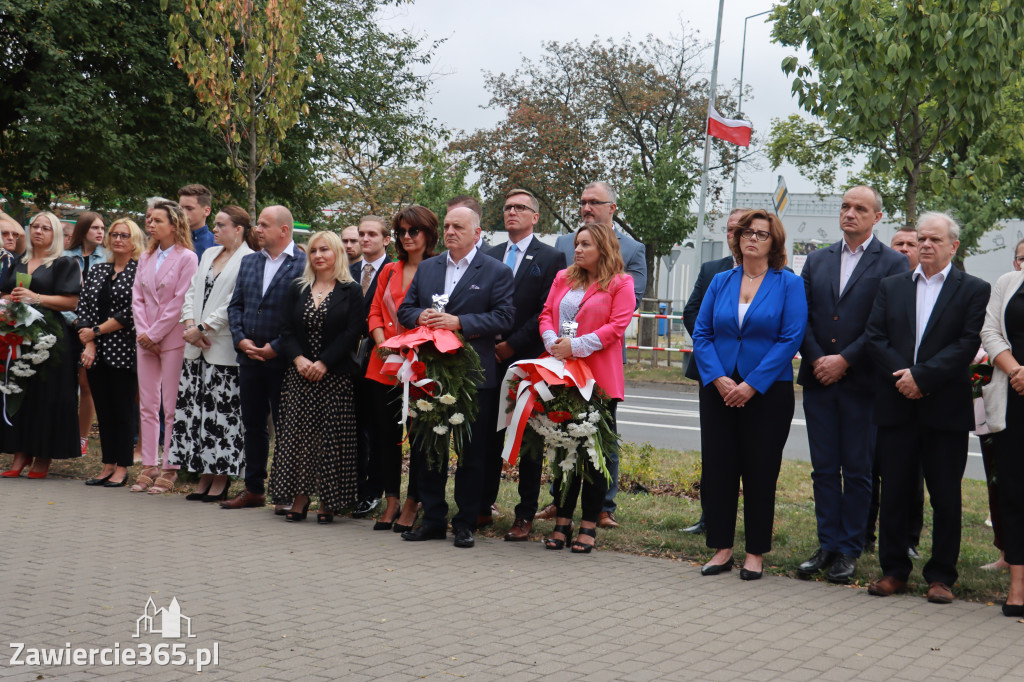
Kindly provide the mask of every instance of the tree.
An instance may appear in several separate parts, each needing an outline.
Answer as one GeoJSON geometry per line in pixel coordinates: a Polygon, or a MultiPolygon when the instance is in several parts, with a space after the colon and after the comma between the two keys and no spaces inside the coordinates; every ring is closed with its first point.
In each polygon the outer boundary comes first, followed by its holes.
{"type": "MultiPolygon", "coordinates": [[[[606,179],[621,191],[619,223],[624,230],[647,245],[648,272],[653,273],[656,259],[685,237],[695,224],[685,216],[700,179],[709,84],[702,78],[699,58],[706,46],[689,33],[673,45],[651,37],[639,42],[545,43],[545,53],[537,62],[526,59],[515,74],[487,74],[487,85],[492,94],[489,106],[505,109],[505,119],[492,129],[480,130],[457,141],[454,146],[467,156],[481,177],[481,185],[487,195],[501,196],[512,187],[523,187],[534,193],[542,205],[541,231],[574,230],[578,222],[578,197],[588,182],[606,179]]],[[[734,106],[725,95],[715,104],[721,112],[733,112],[734,106]]],[[[715,150],[731,159],[731,145],[716,143],[715,150]]],[[[654,278],[649,276],[647,296],[653,295],[654,278]]]]}
{"type": "Polygon", "coordinates": [[[7,0],[0,9],[0,133],[0,189],[10,201],[12,213],[21,212],[23,192],[32,195],[37,206],[46,207],[63,193],[87,198],[94,208],[139,211],[142,197],[156,195],[170,196],[184,182],[183,171],[214,186],[229,184],[220,166],[221,153],[208,131],[184,115],[181,108],[195,105],[195,97],[184,76],[172,65],[164,45],[152,37],[166,32],[166,16],[154,2],[71,0],[41,3],[36,0],[7,0]]]}
{"type": "MultiPolygon", "coordinates": [[[[793,55],[781,63],[786,74],[794,74],[793,89],[802,107],[821,122],[792,118],[774,123],[769,151],[773,165],[789,160],[822,186],[833,185],[838,168],[852,164],[859,153],[867,156],[867,174],[894,180],[900,191],[900,207],[907,224],[916,224],[922,187],[970,187],[982,193],[1001,174],[1000,159],[987,154],[976,144],[995,121],[1003,92],[1018,83],[1024,42],[1024,4],[993,0],[919,0],[913,3],[890,0],[794,0],[775,9],[774,39],[783,45],[806,48],[811,58],[804,65],[793,55]]],[[[1001,141],[989,137],[985,143],[989,149],[1000,149],[1001,141]]]]}
{"type": "MultiPolygon", "coordinates": [[[[303,23],[303,0],[177,0],[169,15],[171,30],[169,40],[171,57],[187,77],[199,101],[199,119],[220,135],[228,155],[228,162],[246,184],[249,212],[256,218],[256,183],[267,165],[279,159],[280,141],[297,122],[304,107],[301,100],[307,75],[299,66],[299,38],[303,23]]],[[[161,0],[162,9],[167,9],[171,0],[161,0]]]]}

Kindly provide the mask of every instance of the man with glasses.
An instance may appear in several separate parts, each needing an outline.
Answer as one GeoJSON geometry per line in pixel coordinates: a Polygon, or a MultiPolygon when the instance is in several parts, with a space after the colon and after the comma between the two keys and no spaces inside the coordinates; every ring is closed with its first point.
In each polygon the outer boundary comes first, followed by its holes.
{"type": "Polygon", "coordinates": [[[868,355],[866,325],[881,279],[908,271],[908,259],[874,238],[873,228],[882,217],[882,197],[871,187],[857,186],[844,193],[839,218],[843,240],[809,255],[801,273],[805,284],[808,309],[808,326],[801,349],[802,360],[797,382],[804,387],[803,401],[810,451],[819,547],[812,557],[798,566],[798,574],[809,578],[828,568],[827,580],[844,585],[852,581],[863,546],[865,527],[870,503],[876,429],[872,419],[874,364],[868,355]]]}
{"type": "MultiPolygon", "coordinates": [[[[647,269],[644,245],[617,228],[614,223],[617,195],[616,191],[608,182],[596,181],[585,186],[580,199],[580,211],[582,226],[602,224],[612,228],[618,239],[626,273],[633,277],[637,308],[646,290],[647,278],[647,269]]],[[[615,528],[619,526],[614,514],[616,507],[614,499],[618,489],[618,447],[616,443],[607,452],[607,464],[612,477],[598,524],[602,528],[615,528]]],[[[561,235],[556,241],[555,247],[564,255],[566,268],[574,263],[575,234],[561,235]]],[[[554,518],[556,507],[552,502],[537,517],[546,519],[554,518]]],[[[622,359],[625,365],[625,348],[622,359]]]]}
{"type": "MultiPolygon", "coordinates": [[[[513,189],[507,193],[503,207],[503,221],[508,234],[508,242],[484,249],[485,254],[503,263],[512,271],[514,280],[513,300],[515,312],[512,328],[506,333],[499,335],[495,347],[495,360],[497,364],[497,376],[500,382],[511,363],[519,360],[537,358],[543,353],[544,347],[539,331],[538,319],[555,276],[564,266],[564,259],[557,250],[534,237],[534,231],[539,219],[539,203],[532,193],[523,189],[513,189]]],[[[519,485],[520,503],[516,506],[514,524],[504,538],[509,541],[524,541],[528,539],[537,508],[542,468],[542,460],[526,457],[519,459],[519,485]]],[[[497,497],[503,462],[500,455],[504,442],[503,432],[498,432],[493,455],[486,463],[483,493],[477,527],[493,524],[492,506],[497,497]]]]}

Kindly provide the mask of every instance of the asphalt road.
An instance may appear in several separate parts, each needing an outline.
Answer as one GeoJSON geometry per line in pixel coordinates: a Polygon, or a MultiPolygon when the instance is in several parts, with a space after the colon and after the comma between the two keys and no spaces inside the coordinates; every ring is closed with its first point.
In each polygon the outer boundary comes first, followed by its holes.
{"type": "MultiPolygon", "coordinates": [[[[632,385],[627,387],[625,400],[616,408],[619,431],[625,440],[637,443],[649,442],[658,447],[682,450],[700,450],[699,409],[696,387],[687,385],[665,388],[632,385]]],[[[796,395],[796,409],[788,441],[784,453],[786,459],[805,461],[810,460],[802,403],[802,394],[798,391],[796,395]]],[[[978,438],[971,436],[968,461],[965,477],[980,480],[985,479],[978,438]]]]}

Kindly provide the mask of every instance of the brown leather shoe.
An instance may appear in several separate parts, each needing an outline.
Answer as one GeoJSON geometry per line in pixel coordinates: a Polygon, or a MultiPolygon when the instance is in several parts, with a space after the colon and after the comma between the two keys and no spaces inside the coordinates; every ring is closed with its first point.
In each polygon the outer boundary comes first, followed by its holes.
{"type": "Polygon", "coordinates": [[[597,526],[601,528],[619,528],[620,524],[616,520],[613,513],[609,512],[601,512],[598,519],[597,526]]]}
{"type": "Polygon", "coordinates": [[[892,576],[883,576],[880,580],[869,586],[868,593],[877,596],[889,596],[893,594],[907,592],[907,583],[892,576]]]}
{"type": "Polygon", "coordinates": [[[512,526],[504,537],[505,541],[524,541],[528,540],[533,524],[532,520],[521,518],[516,518],[512,526]]]}
{"type": "Polygon", "coordinates": [[[221,508],[228,509],[255,508],[264,507],[266,502],[266,496],[263,494],[256,494],[244,489],[240,494],[233,498],[225,501],[220,504],[221,508]]]}
{"type": "Polygon", "coordinates": [[[540,511],[535,514],[535,519],[544,520],[551,520],[557,518],[557,506],[553,503],[547,505],[540,511]]]}
{"type": "Polygon", "coordinates": [[[494,517],[491,515],[478,515],[476,522],[476,528],[478,529],[486,527],[492,525],[494,522],[494,517]]]}
{"type": "Polygon", "coordinates": [[[943,583],[939,582],[931,582],[927,594],[927,601],[939,604],[948,604],[954,602],[954,596],[950,587],[943,583]]]}

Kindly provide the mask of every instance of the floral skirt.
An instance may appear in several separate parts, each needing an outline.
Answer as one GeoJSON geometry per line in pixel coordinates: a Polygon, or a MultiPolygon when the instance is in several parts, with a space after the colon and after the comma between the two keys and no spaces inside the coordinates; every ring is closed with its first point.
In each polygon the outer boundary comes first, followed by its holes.
{"type": "Polygon", "coordinates": [[[185,361],[179,385],[174,424],[168,461],[187,470],[199,473],[238,476],[243,473],[244,460],[243,435],[238,377],[238,367],[211,365],[201,355],[198,359],[185,361]]]}

